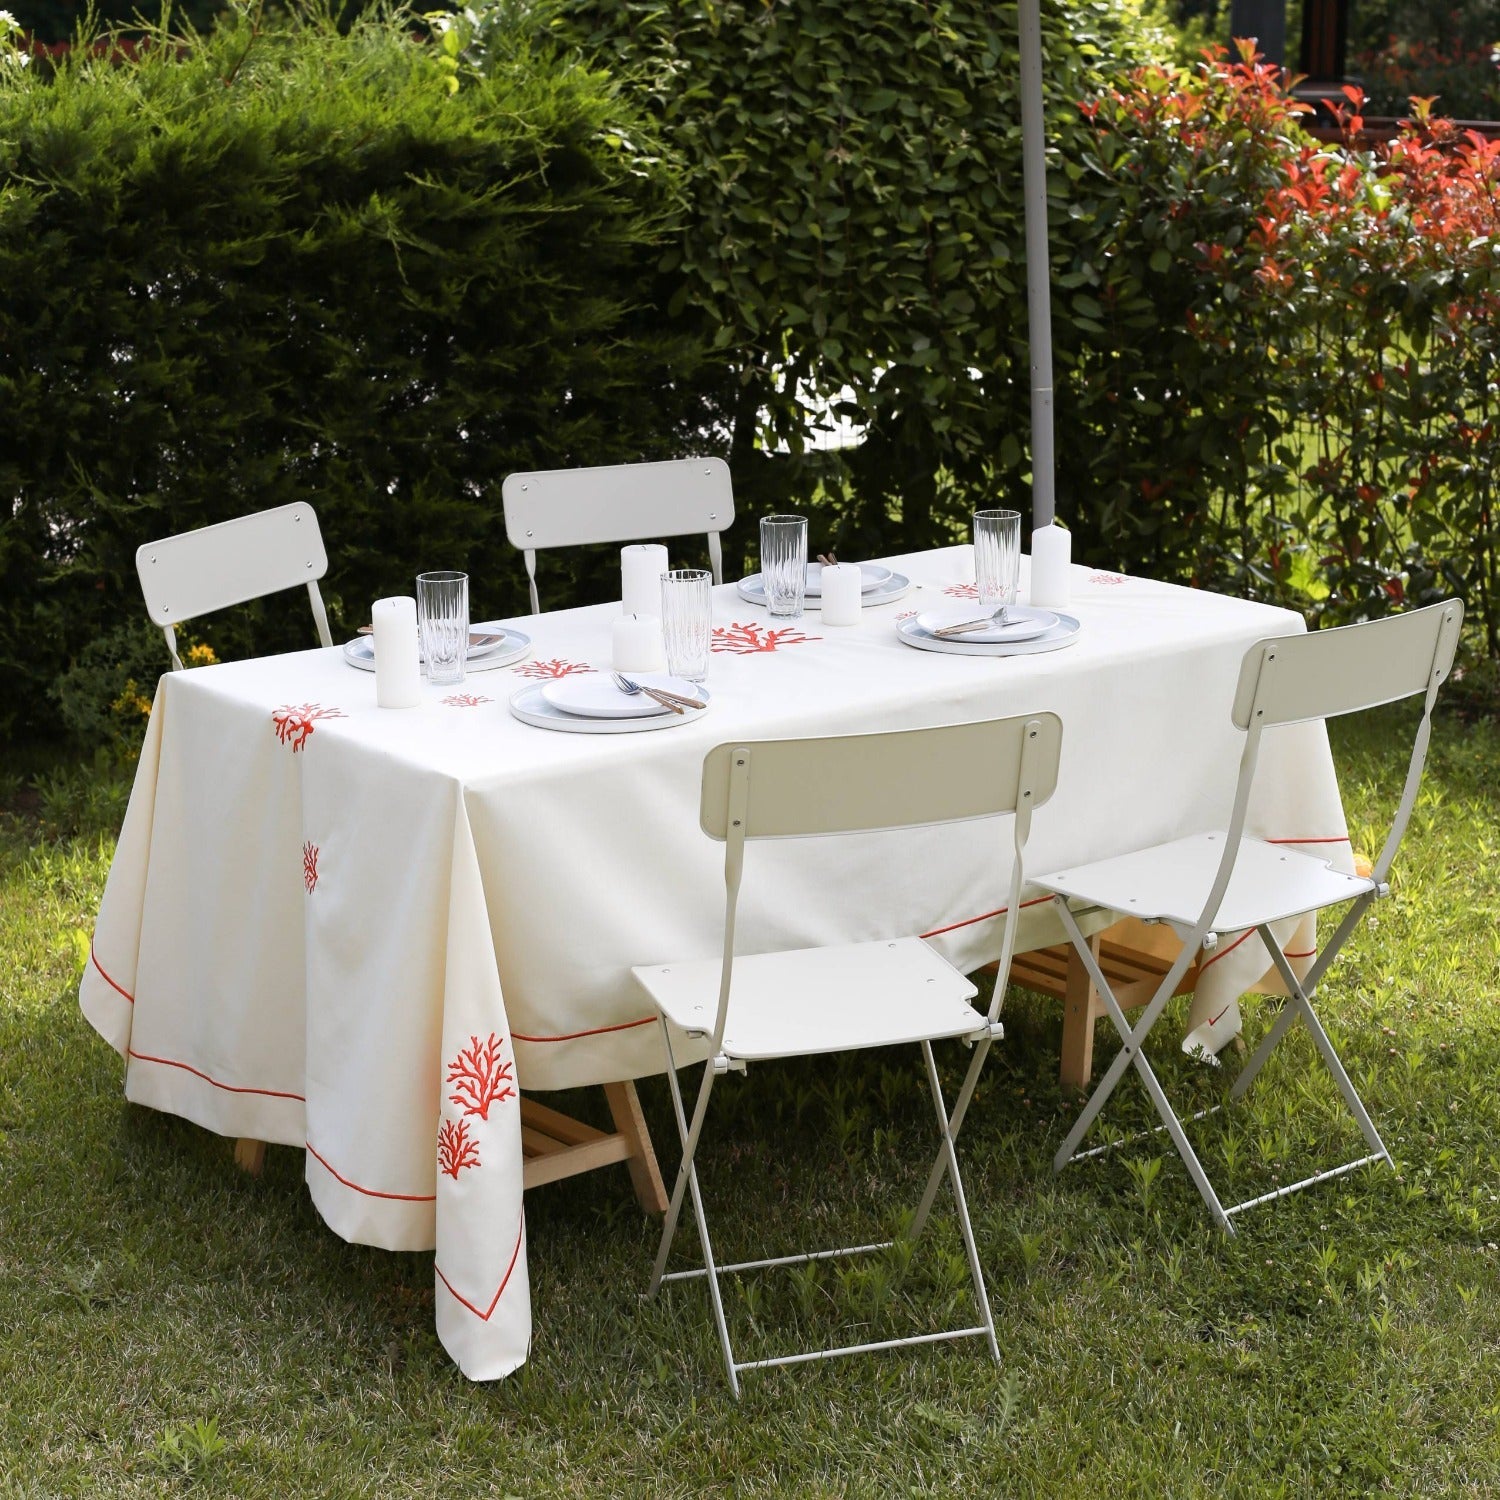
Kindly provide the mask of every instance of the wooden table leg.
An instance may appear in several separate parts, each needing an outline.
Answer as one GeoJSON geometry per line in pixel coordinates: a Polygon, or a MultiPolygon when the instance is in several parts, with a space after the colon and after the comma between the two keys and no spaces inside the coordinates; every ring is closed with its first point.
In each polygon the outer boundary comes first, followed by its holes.
{"type": "Polygon", "coordinates": [[[631,1148],[626,1162],[636,1196],[642,1208],[649,1213],[664,1214],[668,1205],[666,1192],[634,1083],[629,1080],[603,1085],[616,1130],[625,1137],[631,1148]]]}
{"type": "Polygon", "coordinates": [[[235,1141],[234,1152],[234,1162],[237,1167],[255,1177],[261,1176],[263,1171],[266,1148],[265,1142],[249,1138],[240,1138],[235,1141]]]}
{"type": "MultiPolygon", "coordinates": [[[[1098,996],[1087,970],[1077,953],[1070,946],[1067,955],[1060,1067],[1060,1082],[1063,1088],[1081,1091],[1087,1089],[1091,1080],[1094,1037],[1094,1022],[1099,1012],[1098,996]]],[[[1090,951],[1098,958],[1101,938],[1096,935],[1089,939],[1090,951]]]]}

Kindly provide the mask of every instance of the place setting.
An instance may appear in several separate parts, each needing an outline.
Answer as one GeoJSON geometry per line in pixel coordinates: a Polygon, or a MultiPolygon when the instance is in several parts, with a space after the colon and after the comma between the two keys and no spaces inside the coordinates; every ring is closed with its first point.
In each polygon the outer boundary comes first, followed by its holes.
{"type": "Polygon", "coordinates": [[[1044,653],[1065,648],[1077,642],[1081,628],[1079,619],[1061,609],[1022,604],[1018,602],[1021,516],[1014,510],[987,509],[974,512],[974,543],[977,599],[973,602],[929,609],[896,622],[897,637],[905,644],[921,650],[976,656],[1011,656],[1044,653]]]}
{"type": "Polygon", "coordinates": [[[423,675],[434,685],[460,685],[468,674],[512,665],[527,655],[532,645],[530,635],[502,622],[469,623],[468,575],[460,572],[438,571],[417,575],[415,596],[396,596],[374,601],[370,623],[342,647],[343,658],[350,666],[376,674],[378,705],[391,708],[416,707],[421,701],[420,685],[423,675]]]}
{"type": "Polygon", "coordinates": [[[765,608],[775,617],[798,618],[805,609],[820,609],[825,625],[849,625],[859,623],[861,610],[897,601],[909,592],[913,584],[908,577],[882,565],[870,563],[840,563],[830,554],[808,561],[807,518],[795,515],[770,515],[760,521],[761,570],[738,580],[737,591],[744,600],[765,608]]]}
{"type": "Polygon", "coordinates": [[[657,731],[697,721],[708,710],[712,695],[706,686],[711,630],[711,575],[707,569],[669,569],[667,548],[658,544],[635,544],[622,548],[622,609],[611,627],[611,663],[608,672],[591,668],[522,687],[509,698],[509,710],[516,719],[535,727],[569,733],[615,734],[657,731]]]}

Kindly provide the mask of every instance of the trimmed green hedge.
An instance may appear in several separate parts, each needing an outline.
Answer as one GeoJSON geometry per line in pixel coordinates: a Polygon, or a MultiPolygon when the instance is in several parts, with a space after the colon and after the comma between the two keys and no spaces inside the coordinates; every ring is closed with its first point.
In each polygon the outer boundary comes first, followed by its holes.
{"type": "MultiPolygon", "coordinates": [[[[440,59],[400,18],[360,21],[345,37],[324,20],[228,21],[211,36],[116,63],[74,56],[50,79],[0,67],[0,397],[8,428],[0,459],[0,735],[55,725],[45,691],[81,649],[143,617],[132,554],[140,541],[298,498],[317,506],[329,545],[334,613],[348,630],[381,592],[407,591],[417,565],[468,567],[478,611],[499,613],[525,607],[519,562],[503,537],[498,482],[511,469],[655,458],[715,447],[722,402],[689,319],[670,329],[655,311],[661,238],[675,224],[677,184],[643,121],[604,75],[521,37],[485,78],[454,94],[440,59]]],[[[260,648],[307,641],[304,609],[266,608],[260,648]]],[[[244,647],[228,617],[201,632],[234,650],[244,647]]],[[[561,563],[548,574],[561,593],[569,576],[561,563]]]]}

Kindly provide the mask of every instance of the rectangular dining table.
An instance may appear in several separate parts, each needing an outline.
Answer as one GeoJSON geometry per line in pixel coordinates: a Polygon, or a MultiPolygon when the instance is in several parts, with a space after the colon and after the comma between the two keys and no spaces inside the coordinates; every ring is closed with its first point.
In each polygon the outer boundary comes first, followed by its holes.
{"type": "MultiPolygon", "coordinates": [[[[714,590],[709,711],[656,732],[598,735],[549,732],[510,715],[510,695],[537,682],[608,668],[614,604],[514,619],[534,642],[527,658],[448,688],[424,684],[421,706],[400,712],[376,707],[374,675],[353,669],[337,647],[169,673],[160,682],[79,996],[85,1016],[124,1059],[126,1098],[230,1135],[302,1149],[308,1190],[324,1221],[344,1239],[399,1250],[435,1249],[436,1321],[441,1342],[471,1379],[499,1378],[525,1361],[530,1331],[519,1094],[638,1078],[664,1068],[656,1016],[630,977],[631,965],[716,955],[722,935],[722,851],[697,826],[702,758],[716,743],[774,736],[868,732],[1049,710],[1065,725],[1058,793],[1034,821],[1028,860],[1041,871],[1223,824],[1234,785],[1241,739],[1229,713],[1239,660],[1253,640],[1305,629],[1293,612],[1132,577],[1074,568],[1072,612],[1082,629],[1066,650],[1002,658],[928,653],[902,645],[895,624],[909,613],[973,597],[971,547],[885,559],[913,588],[849,628],[822,626],[817,611],[778,621],[727,585],[714,590]]],[[[919,933],[965,972],[997,957],[1009,847],[1005,824],[987,823],[757,846],[739,917],[742,953],[919,933]]],[[[1248,832],[1349,859],[1346,826],[1322,723],[1268,733],[1248,832]]],[[[1232,939],[1204,961],[1195,1004],[1213,1010],[1258,984],[1268,964],[1258,938],[1232,939]]],[[[1056,943],[1061,931],[1040,892],[1026,895],[1020,946],[1056,943]]],[[[1314,949],[1311,924],[1288,945],[1304,967],[1314,949]]]]}

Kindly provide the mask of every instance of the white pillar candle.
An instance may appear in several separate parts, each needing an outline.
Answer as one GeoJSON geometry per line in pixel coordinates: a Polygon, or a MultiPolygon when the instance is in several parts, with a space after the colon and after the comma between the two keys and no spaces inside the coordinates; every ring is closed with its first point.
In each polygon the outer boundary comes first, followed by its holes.
{"type": "Polygon", "coordinates": [[[666,669],[664,641],[661,621],[658,617],[633,614],[624,615],[614,622],[612,630],[612,665],[614,670],[625,673],[660,672],[666,669]]]}
{"type": "Polygon", "coordinates": [[[375,659],[377,705],[383,708],[411,708],[421,704],[421,677],[415,600],[408,595],[376,600],[372,608],[373,646],[375,659]]]}
{"type": "Polygon", "coordinates": [[[840,563],[823,566],[820,577],[821,589],[821,618],[823,624],[833,626],[849,626],[859,624],[862,617],[862,571],[855,563],[840,563]]]}
{"type": "Polygon", "coordinates": [[[1033,531],[1030,570],[1030,603],[1034,606],[1056,608],[1068,606],[1071,599],[1071,533],[1053,523],[1033,531]]]}
{"type": "Polygon", "coordinates": [[[621,548],[622,614],[658,617],[660,611],[661,577],[668,569],[668,550],[662,544],[633,544],[621,548]]]}

